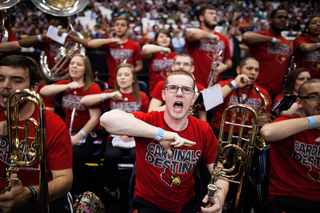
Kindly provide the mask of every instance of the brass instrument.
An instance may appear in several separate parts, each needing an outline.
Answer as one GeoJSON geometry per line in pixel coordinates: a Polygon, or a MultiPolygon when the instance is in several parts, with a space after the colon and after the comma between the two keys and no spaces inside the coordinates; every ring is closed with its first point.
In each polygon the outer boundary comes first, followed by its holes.
{"type": "MultiPolygon", "coordinates": [[[[263,101],[263,105],[264,104],[260,109],[258,113],[258,116],[263,115],[266,111],[268,103],[268,102],[267,98],[263,95],[259,89],[260,88],[258,88],[254,86],[254,88],[258,93],[261,97],[263,101]]],[[[266,142],[265,141],[262,137],[258,136],[256,138],[255,144],[254,144],[257,149],[260,150],[266,146],[266,142]]]]}
{"type": "MultiPolygon", "coordinates": [[[[195,114],[195,110],[197,105],[198,104],[194,103],[190,106],[189,111],[189,113],[188,114],[192,116],[196,115],[195,114]]],[[[199,94],[199,92],[197,87],[195,84],[195,88],[194,91],[197,97],[199,94]]]]}
{"type": "MultiPolygon", "coordinates": [[[[7,124],[8,128],[9,150],[9,174],[10,172],[9,179],[11,174],[20,170],[24,170],[39,171],[39,185],[40,189],[39,194],[39,212],[44,213],[49,212],[49,207],[48,184],[46,173],[46,155],[45,112],[45,107],[44,102],[40,95],[37,93],[28,89],[18,90],[9,97],[7,101],[7,124]],[[25,120],[24,127],[19,127],[19,106],[26,101],[30,101],[37,105],[39,109],[39,123],[33,118],[29,118],[25,120]],[[26,146],[25,154],[29,156],[30,160],[26,161],[22,160],[23,156],[20,152],[20,147],[19,130],[23,128],[25,135],[25,148],[26,146]],[[29,137],[29,125],[30,121],[34,127],[34,137],[29,137]],[[33,153],[30,149],[29,139],[34,139],[35,146],[33,153]],[[37,161],[39,159],[39,168],[33,168],[29,167],[37,161]],[[12,103],[13,100],[16,100],[16,102],[12,103]],[[14,134],[15,138],[12,138],[14,134]]],[[[10,190],[11,186],[11,182],[9,180],[9,184],[6,188],[6,190],[10,190]]]]}
{"type": "Polygon", "coordinates": [[[248,180],[248,177],[254,151],[254,145],[258,129],[258,116],[254,109],[248,106],[241,104],[236,104],[228,107],[224,110],[219,134],[218,145],[214,166],[214,170],[212,174],[210,182],[208,186],[208,201],[206,205],[207,207],[211,207],[211,199],[219,188],[216,184],[216,181],[220,179],[230,182],[239,184],[235,204],[234,212],[241,212],[243,207],[244,199],[243,195],[245,191],[248,180]],[[233,161],[233,164],[228,168],[226,167],[226,163],[229,158],[230,152],[231,150],[235,150],[233,161]],[[227,142],[223,140],[225,124],[230,125],[227,142]],[[241,123],[235,123],[237,114],[241,112],[242,113],[241,118],[241,123]],[[234,126],[239,126],[239,131],[238,136],[233,135],[234,126]],[[249,138],[244,137],[244,133],[248,130],[249,128],[251,133],[249,138]],[[226,121],[226,117],[229,112],[232,112],[231,121],[226,121]],[[238,139],[236,144],[232,144],[232,139],[234,138],[238,139]],[[246,124],[250,120],[250,125],[246,124]]]}
{"type": "Polygon", "coordinates": [[[292,71],[295,69],[296,69],[296,63],[295,65],[294,60],[295,56],[294,55],[290,55],[290,61],[288,65],[288,67],[285,74],[283,82],[283,86],[282,87],[283,89],[286,83],[287,79],[291,72],[292,71]]]}
{"type": "MultiPolygon", "coordinates": [[[[47,61],[47,57],[44,51],[41,52],[40,57],[40,64],[41,70],[46,78],[51,81],[58,81],[67,78],[68,74],[68,69],[67,65],[74,54],[79,53],[82,55],[85,55],[85,49],[81,44],[74,42],[68,41],[64,46],[60,47],[59,52],[55,58],[55,65],[50,71],[47,61]]],[[[51,1],[45,0],[31,0],[38,8],[44,12],[53,16],[64,17],[69,17],[82,11],[85,7],[88,4],[89,0],[49,0],[51,1]]],[[[72,26],[70,25],[71,29],[70,33],[82,39],[85,37],[78,32],[74,31],[72,26]]]]}
{"type": "Polygon", "coordinates": [[[214,74],[216,70],[216,69],[218,66],[218,62],[221,62],[222,60],[222,56],[221,56],[223,52],[221,49],[216,55],[214,55],[213,61],[211,65],[210,72],[207,80],[208,88],[214,85],[217,79],[215,78],[214,74]]]}

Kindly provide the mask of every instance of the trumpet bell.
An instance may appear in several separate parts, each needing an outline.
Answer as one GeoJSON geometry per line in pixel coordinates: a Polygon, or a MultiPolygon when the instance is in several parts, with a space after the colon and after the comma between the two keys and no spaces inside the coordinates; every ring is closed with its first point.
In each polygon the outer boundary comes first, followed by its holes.
{"type": "Polygon", "coordinates": [[[20,0],[0,0],[0,10],[5,10],[10,8],[18,3],[19,3],[20,0]]]}
{"type": "Polygon", "coordinates": [[[41,10],[46,13],[54,16],[58,16],[67,17],[76,14],[81,11],[85,8],[89,1],[90,0],[32,0],[33,3],[41,10]]]}
{"type": "Polygon", "coordinates": [[[265,140],[261,137],[260,136],[256,136],[256,139],[254,144],[255,148],[259,149],[257,150],[262,150],[266,145],[266,144],[265,140]]]}

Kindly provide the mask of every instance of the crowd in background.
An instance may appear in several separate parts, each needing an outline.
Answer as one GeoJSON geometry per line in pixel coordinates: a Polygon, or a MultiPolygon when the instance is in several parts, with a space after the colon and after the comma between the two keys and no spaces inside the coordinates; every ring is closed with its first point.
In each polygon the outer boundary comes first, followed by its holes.
{"type": "MultiPolygon", "coordinates": [[[[126,16],[130,22],[130,29],[127,36],[131,40],[138,42],[141,46],[152,41],[154,35],[157,30],[165,27],[171,31],[171,35],[179,40],[183,39],[185,29],[189,27],[199,27],[200,24],[197,18],[197,12],[201,6],[206,5],[209,1],[202,0],[198,1],[192,0],[171,1],[165,0],[116,1],[91,0],[84,10],[78,14],[71,17],[71,22],[75,30],[80,32],[89,39],[114,37],[114,21],[117,16],[126,16]],[[75,21],[77,16],[84,16],[86,11],[91,11],[89,19],[96,20],[95,26],[91,29],[88,25],[84,26],[80,21],[75,21]],[[100,11],[99,7],[104,7],[112,10],[111,19],[110,19],[100,11]],[[156,25],[147,24],[147,26],[143,26],[142,21],[143,17],[156,22],[156,25]]],[[[239,36],[246,31],[260,31],[267,27],[267,23],[268,13],[273,10],[275,5],[281,5],[289,12],[289,22],[286,30],[289,32],[286,36],[295,36],[302,31],[306,21],[319,10],[319,3],[316,1],[290,1],[272,2],[259,0],[253,1],[248,0],[244,1],[216,0],[209,2],[219,9],[218,16],[218,26],[222,27],[221,33],[227,35],[227,25],[233,25],[235,28],[235,34],[239,36]]],[[[44,13],[37,8],[31,1],[21,0],[19,4],[7,10],[7,23],[12,30],[19,39],[27,36],[47,33],[48,22],[44,13]]]]}

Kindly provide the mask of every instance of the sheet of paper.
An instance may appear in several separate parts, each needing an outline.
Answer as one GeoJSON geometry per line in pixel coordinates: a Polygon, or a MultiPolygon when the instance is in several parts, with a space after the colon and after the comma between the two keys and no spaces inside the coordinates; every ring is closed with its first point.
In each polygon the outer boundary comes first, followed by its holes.
{"type": "Polygon", "coordinates": [[[67,33],[62,33],[62,34],[60,37],[58,34],[59,29],[51,25],[50,25],[47,32],[47,36],[53,40],[63,45],[65,42],[65,40],[68,35],[67,33]]]}
{"type": "Polygon", "coordinates": [[[222,93],[221,89],[221,85],[217,84],[213,86],[201,91],[201,95],[202,95],[205,108],[206,111],[208,111],[216,106],[217,106],[224,102],[222,93]]]}

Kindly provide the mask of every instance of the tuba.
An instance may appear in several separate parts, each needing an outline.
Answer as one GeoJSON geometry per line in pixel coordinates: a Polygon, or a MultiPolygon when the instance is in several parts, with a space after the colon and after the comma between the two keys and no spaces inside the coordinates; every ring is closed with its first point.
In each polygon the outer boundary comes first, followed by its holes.
{"type": "MultiPolygon", "coordinates": [[[[44,75],[48,80],[53,81],[58,81],[67,78],[68,74],[68,69],[66,66],[75,53],[80,53],[81,55],[85,55],[85,48],[81,44],[69,41],[63,46],[59,48],[59,52],[55,58],[55,66],[50,70],[49,66],[47,62],[47,57],[43,50],[40,54],[40,64],[41,70],[44,75]]],[[[76,14],[84,9],[87,4],[88,4],[89,0],[44,0],[31,0],[38,8],[44,12],[53,16],[66,17],[72,16],[72,15],[76,14]]],[[[69,32],[77,36],[82,39],[85,38],[78,32],[74,31],[71,25],[71,31],[69,32]]]]}
{"type": "MultiPolygon", "coordinates": [[[[46,156],[45,111],[45,107],[44,102],[40,95],[37,93],[28,89],[15,91],[7,100],[7,122],[9,146],[9,180],[10,178],[12,173],[22,170],[39,171],[39,184],[40,188],[39,195],[39,212],[44,213],[49,212],[49,207],[48,184],[46,173],[46,156]],[[30,101],[37,105],[39,109],[39,121],[37,121],[33,118],[28,118],[25,122],[23,127],[19,127],[19,106],[26,101],[30,101]],[[26,148],[25,153],[31,159],[28,161],[24,161],[21,153],[20,152],[20,142],[19,133],[20,129],[24,129],[25,145],[26,148]],[[29,137],[29,122],[34,125],[34,137],[29,137]],[[33,153],[30,149],[30,145],[29,140],[33,138],[35,145],[33,153]],[[31,165],[38,161],[39,159],[39,168],[30,168],[31,165]],[[17,102],[12,103],[13,99],[17,102]],[[14,134],[15,138],[12,138],[14,134]],[[21,95],[21,97],[16,97],[21,95]]],[[[11,182],[9,181],[9,185],[5,189],[7,192],[11,187],[11,182]]]]}
{"type": "Polygon", "coordinates": [[[258,116],[254,109],[248,106],[241,104],[236,104],[228,107],[224,110],[219,134],[218,145],[217,151],[215,159],[214,168],[208,187],[208,200],[206,207],[211,207],[211,199],[219,188],[215,183],[219,179],[239,184],[236,198],[234,212],[241,212],[244,204],[244,195],[248,180],[250,168],[254,151],[254,145],[258,129],[258,116]],[[230,125],[227,141],[223,141],[225,123],[226,124],[230,125]],[[230,167],[226,167],[227,160],[230,158],[230,151],[234,151],[233,163],[230,167]],[[242,112],[241,123],[235,123],[238,112],[242,112]],[[238,136],[233,135],[234,126],[239,126],[239,131],[238,136]],[[244,131],[250,129],[251,134],[249,138],[245,137],[244,131]],[[229,111],[233,113],[230,121],[226,121],[226,118],[229,111]],[[237,140],[236,144],[231,143],[233,138],[237,140]],[[251,121],[249,126],[246,121],[251,121]]]}

